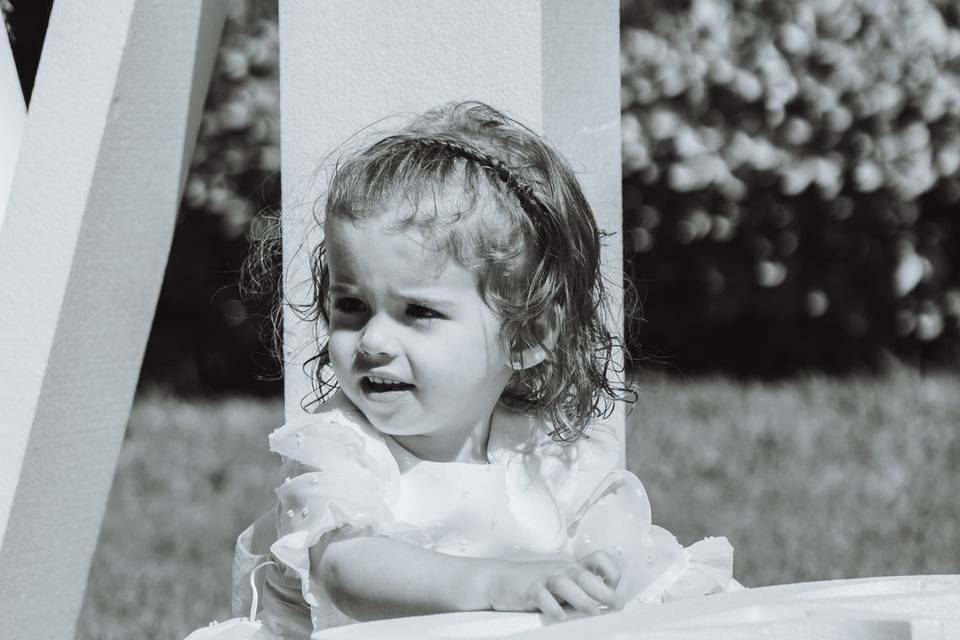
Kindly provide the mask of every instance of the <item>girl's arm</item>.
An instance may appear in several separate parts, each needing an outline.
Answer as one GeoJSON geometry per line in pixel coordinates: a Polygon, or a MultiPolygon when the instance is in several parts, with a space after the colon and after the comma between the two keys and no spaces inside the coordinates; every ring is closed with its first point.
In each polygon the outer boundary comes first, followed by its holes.
{"type": "Polygon", "coordinates": [[[389,538],[370,536],[333,541],[318,557],[311,549],[311,564],[315,580],[324,585],[335,606],[349,616],[362,621],[394,617],[446,612],[496,609],[506,611],[541,611],[557,621],[566,616],[557,600],[563,601],[584,612],[600,613],[599,603],[618,609],[620,605],[614,590],[619,579],[618,571],[610,556],[602,552],[588,556],[576,562],[558,561],[514,561],[457,557],[428,550],[389,538]]]}

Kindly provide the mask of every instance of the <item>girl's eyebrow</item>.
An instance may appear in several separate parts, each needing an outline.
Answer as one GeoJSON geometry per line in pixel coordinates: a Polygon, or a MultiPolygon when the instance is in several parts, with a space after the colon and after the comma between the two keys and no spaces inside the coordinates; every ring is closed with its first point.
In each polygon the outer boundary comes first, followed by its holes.
{"type": "Polygon", "coordinates": [[[451,308],[455,307],[456,303],[452,300],[441,296],[430,295],[429,293],[421,291],[398,291],[395,295],[400,299],[406,303],[432,307],[451,308]]]}
{"type": "MultiPolygon", "coordinates": [[[[392,295],[403,302],[409,304],[413,304],[441,309],[452,309],[456,307],[456,302],[446,297],[433,295],[427,292],[418,290],[413,290],[409,291],[396,291],[392,295]]],[[[354,286],[341,283],[331,283],[328,289],[330,293],[349,295],[356,295],[358,289],[354,286]]]]}

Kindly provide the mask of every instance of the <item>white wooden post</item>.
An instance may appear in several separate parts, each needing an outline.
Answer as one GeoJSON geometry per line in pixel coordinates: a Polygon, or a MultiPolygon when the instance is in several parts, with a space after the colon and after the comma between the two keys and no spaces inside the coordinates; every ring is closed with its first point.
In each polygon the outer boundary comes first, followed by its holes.
{"type": "MultiPolygon", "coordinates": [[[[544,134],[571,161],[596,212],[601,227],[616,234],[609,239],[603,258],[609,281],[622,282],[621,244],[619,50],[619,4],[614,0],[539,0],[523,1],[423,0],[389,3],[372,0],[286,0],[280,4],[283,223],[286,281],[291,298],[302,300],[307,291],[296,286],[309,279],[303,245],[314,211],[314,202],[322,193],[329,175],[317,170],[335,148],[370,123],[392,115],[409,116],[453,100],[477,99],[495,106],[544,134]]],[[[286,417],[289,422],[301,415],[301,399],[310,394],[310,380],[302,373],[303,360],[311,354],[311,332],[288,311],[285,317],[286,370],[285,383],[286,417]]],[[[623,301],[618,287],[611,287],[614,331],[621,334],[623,301]]],[[[622,437],[624,415],[619,409],[612,419],[622,437]]]]}
{"type": "Polygon", "coordinates": [[[453,640],[461,638],[499,638],[505,640],[616,640],[620,639],[643,640],[744,640],[789,638],[793,640],[819,640],[825,638],[843,638],[847,640],[947,640],[960,637],[960,575],[887,577],[788,584],[640,606],[600,616],[590,616],[573,612],[565,624],[544,626],[538,615],[519,613],[477,612],[402,618],[336,627],[314,634],[313,640],[353,640],[388,637],[392,640],[416,640],[427,637],[437,640],[453,640]]]}
{"type": "Polygon", "coordinates": [[[73,634],[163,275],[178,204],[225,13],[225,0],[102,0],[86,2],[63,0],[54,5],[0,238],[0,601],[3,609],[0,638],[71,638],[73,634]]]}
{"type": "Polygon", "coordinates": [[[26,117],[26,108],[9,40],[4,33],[0,32],[0,83],[0,226],[2,226],[4,215],[26,117]]]}

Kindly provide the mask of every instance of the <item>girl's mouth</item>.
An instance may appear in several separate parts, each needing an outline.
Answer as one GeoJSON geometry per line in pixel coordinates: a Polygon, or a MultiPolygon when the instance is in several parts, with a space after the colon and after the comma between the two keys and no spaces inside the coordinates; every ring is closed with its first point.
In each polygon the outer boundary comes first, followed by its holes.
{"type": "Polygon", "coordinates": [[[368,375],[363,377],[360,382],[362,390],[368,394],[382,394],[413,390],[415,385],[381,377],[368,375]]]}

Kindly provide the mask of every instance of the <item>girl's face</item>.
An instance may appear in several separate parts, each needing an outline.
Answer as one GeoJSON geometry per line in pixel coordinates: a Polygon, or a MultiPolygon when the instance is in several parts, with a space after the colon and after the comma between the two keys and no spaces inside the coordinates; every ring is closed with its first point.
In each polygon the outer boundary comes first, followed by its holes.
{"type": "Polygon", "coordinates": [[[421,233],[413,229],[397,230],[396,215],[385,209],[359,222],[332,215],[326,220],[326,248],[330,279],[329,351],[331,363],[344,392],[377,429],[402,441],[404,436],[451,436],[486,430],[492,412],[511,375],[509,355],[500,342],[500,320],[479,296],[477,275],[454,260],[436,255],[421,233]]]}

